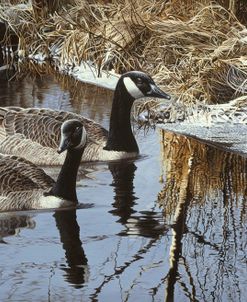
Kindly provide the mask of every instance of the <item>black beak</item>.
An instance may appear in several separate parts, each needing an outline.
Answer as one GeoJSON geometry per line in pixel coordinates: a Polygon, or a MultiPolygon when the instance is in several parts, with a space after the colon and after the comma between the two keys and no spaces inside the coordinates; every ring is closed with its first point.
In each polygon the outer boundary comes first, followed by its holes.
{"type": "Polygon", "coordinates": [[[70,144],[68,139],[66,139],[62,141],[61,142],[57,150],[58,155],[59,154],[63,152],[69,148],[70,144]]]}
{"type": "Polygon", "coordinates": [[[151,86],[151,89],[149,93],[148,91],[148,96],[153,97],[160,98],[169,99],[167,100],[171,99],[171,96],[164,92],[154,84],[149,85],[151,86]]]}

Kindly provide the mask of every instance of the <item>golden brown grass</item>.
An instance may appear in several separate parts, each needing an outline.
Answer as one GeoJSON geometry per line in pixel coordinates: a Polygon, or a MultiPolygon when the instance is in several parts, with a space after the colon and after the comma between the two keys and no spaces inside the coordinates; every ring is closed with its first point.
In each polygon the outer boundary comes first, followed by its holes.
{"type": "MultiPolygon", "coordinates": [[[[150,0],[90,1],[78,0],[70,1],[52,14],[46,13],[39,17],[37,8],[40,1],[36,0],[33,8],[22,9],[18,6],[9,5],[9,1],[5,1],[0,6],[0,18],[6,21],[19,38],[19,55],[25,58],[41,52],[46,55],[46,60],[55,65],[62,64],[73,66],[89,60],[95,63],[99,70],[114,70],[119,73],[133,69],[144,70],[153,76],[156,81],[167,91],[179,98],[180,102],[189,103],[202,102],[207,103],[226,102],[245,93],[241,87],[246,80],[247,68],[247,30],[234,14],[218,4],[227,6],[229,1],[201,1],[191,0],[183,1],[179,0],[161,1],[150,0]]],[[[240,1],[231,1],[231,3],[243,3],[240,1]]]]}

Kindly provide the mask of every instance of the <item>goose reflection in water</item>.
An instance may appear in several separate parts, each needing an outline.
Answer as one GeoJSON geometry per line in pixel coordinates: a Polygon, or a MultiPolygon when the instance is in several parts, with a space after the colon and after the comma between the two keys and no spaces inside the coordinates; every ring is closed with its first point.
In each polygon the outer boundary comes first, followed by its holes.
{"type": "MultiPolygon", "coordinates": [[[[62,244],[65,254],[67,264],[60,265],[60,267],[65,273],[64,277],[67,282],[71,284],[76,288],[81,288],[88,279],[88,267],[87,265],[88,261],[83,248],[82,243],[80,239],[80,228],[77,222],[76,214],[76,210],[75,209],[71,210],[60,210],[55,212],[53,216],[54,216],[56,223],[60,236],[60,240],[62,244]]],[[[35,221],[33,218],[33,214],[6,213],[0,213],[0,243],[7,243],[4,239],[5,237],[12,236],[19,234],[20,230],[25,228],[30,229],[34,229],[36,225],[35,221]]]]}
{"type": "Polygon", "coordinates": [[[53,214],[56,221],[56,225],[59,231],[60,235],[60,239],[64,249],[68,267],[61,267],[66,273],[64,278],[76,288],[81,288],[88,278],[88,269],[87,265],[88,261],[82,246],[82,243],[80,239],[80,228],[77,222],[76,210],[69,210],[65,211],[57,211],[53,214]]]}
{"type": "Polygon", "coordinates": [[[35,229],[36,224],[31,215],[30,216],[16,213],[0,213],[0,243],[8,243],[3,239],[6,237],[17,235],[23,228],[31,229],[35,229]]]}
{"type": "Polygon", "coordinates": [[[163,223],[163,216],[161,212],[156,212],[152,210],[145,210],[137,212],[134,207],[138,198],[135,195],[133,180],[134,182],[135,172],[137,168],[133,161],[122,161],[118,162],[113,162],[109,163],[108,167],[111,172],[113,179],[112,185],[114,188],[115,196],[112,205],[114,209],[109,212],[116,216],[120,216],[118,222],[122,224],[127,228],[125,230],[121,231],[119,235],[125,236],[129,235],[133,235],[146,237],[155,238],[163,234],[166,229],[163,223]]]}

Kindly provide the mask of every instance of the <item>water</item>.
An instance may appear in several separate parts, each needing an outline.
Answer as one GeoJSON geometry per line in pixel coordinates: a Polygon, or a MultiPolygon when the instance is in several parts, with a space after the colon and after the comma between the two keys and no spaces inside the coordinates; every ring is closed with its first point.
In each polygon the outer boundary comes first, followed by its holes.
{"type": "MultiPolygon", "coordinates": [[[[180,301],[246,301],[247,296],[245,292],[247,268],[246,245],[247,240],[246,205],[246,160],[236,155],[205,146],[194,141],[153,130],[146,132],[139,130],[136,135],[142,155],[139,159],[122,163],[90,163],[81,165],[77,187],[79,200],[85,206],[75,211],[35,211],[0,214],[0,247],[1,251],[0,272],[0,301],[180,301]]],[[[56,108],[82,113],[108,127],[112,92],[103,89],[49,76],[33,77],[13,82],[0,81],[0,102],[2,106],[12,105],[27,107],[34,106],[56,108]]],[[[47,169],[47,172],[55,177],[58,169],[47,169]]]]}

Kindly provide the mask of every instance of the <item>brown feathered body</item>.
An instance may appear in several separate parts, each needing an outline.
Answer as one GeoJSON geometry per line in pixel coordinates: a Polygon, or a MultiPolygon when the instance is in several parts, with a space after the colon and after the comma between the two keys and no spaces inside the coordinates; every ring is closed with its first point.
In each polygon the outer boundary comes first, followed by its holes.
{"type": "Polygon", "coordinates": [[[63,122],[70,119],[76,119],[82,122],[88,134],[89,140],[83,154],[82,161],[96,161],[100,158],[108,160],[109,152],[103,150],[107,140],[108,131],[93,121],[75,113],[46,109],[33,108],[25,109],[17,107],[0,107],[0,153],[12,155],[17,155],[30,161],[35,164],[42,165],[62,165],[65,158],[65,153],[57,155],[57,148],[59,144],[61,134],[60,129],[63,122]]]}
{"type": "MultiPolygon", "coordinates": [[[[0,154],[0,211],[34,209],[45,208],[43,203],[46,197],[44,193],[48,193],[54,184],[54,180],[50,177],[41,169],[24,159],[15,156],[7,155],[0,154]]],[[[50,200],[54,200],[54,197],[50,195],[50,200]]]]}

